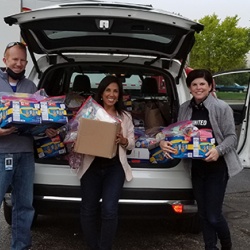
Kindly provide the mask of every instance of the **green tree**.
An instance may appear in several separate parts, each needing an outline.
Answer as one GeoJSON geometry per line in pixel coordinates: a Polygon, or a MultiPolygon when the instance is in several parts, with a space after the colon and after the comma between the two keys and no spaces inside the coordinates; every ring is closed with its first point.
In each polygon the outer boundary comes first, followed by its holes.
{"type": "Polygon", "coordinates": [[[228,70],[242,68],[246,67],[247,52],[248,53],[250,49],[250,29],[247,28],[237,27],[239,19],[237,15],[233,17],[226,17],[222,22],[216,14],[206,16],[198,21],[204,25],[204,29],[201,33],[196,35],[196,42],[194,46],[190,55],[190,66],[193,68],[204,68],[208,69],[212,72],[215,72],[228,70]]]}

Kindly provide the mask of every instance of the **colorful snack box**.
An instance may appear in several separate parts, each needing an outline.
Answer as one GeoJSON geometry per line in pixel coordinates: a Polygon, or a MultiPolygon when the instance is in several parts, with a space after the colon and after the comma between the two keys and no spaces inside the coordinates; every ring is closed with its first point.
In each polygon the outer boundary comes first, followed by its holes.
{"type": "Polygon", "coordinates": [[[192,151],[192,158],[205,158],[206,153],[211,149],[215,147],[215,139],[213,138],[207,138],[206,140],[202,140],[198,137],[194,137],[193,136],[192,141],[190,144],[190,148],[192,151]]]}
{"type": "Polygon", "coordinates": [[[149,157],[150,162],[154,164],[155,163],[159,163],[159,164],[168,162],[169,160],[169,159],[165,157],[165,155],[160,147],[158,145],[158,147],[150,149],[149,151],[150,153],[150,159],[149,157]]]}
{"type": "Polygon", "coordinates": [[[46,137],[38,139],[35,140],[35,143],[39,159],[40,158],[45,158],[54,157],[66,153],[66,149],[60,137],[61,136],[56,136],[52,138],[46,137]]]}
{"type": "Polygon", "coordinates": [[[42,101],[41,103],[40,101],[41,109],[41,113],[42,123],[53,122],[57,123],[66,124],[68,121],[68,119],[65,104],[63,103],[58,103],[42,101]]]}
{"type": "Polygon", "coordinates": [[[177,158],[184,158],[186,154],[187,150],[187,145],[185,140],[185,145],[183,142],[185,138],[184,136],[172,136],[170,137],[166,137],[166,140],[171,142],[172,143],[172,147],[175,149],[175,153],[169,154],[172,156],[170,157],[177,158]]]}
{"type": "Polygon", "coordinates": [[[173,147],[177,150],[176,151],[175,153],[170,155],[174,158],[205,158],[207,153],[210,149],[215,147],[215,139],[213,138],[201,138],[197,136],[186,138],[183,136],[172,136],[170,137],[166,137],[166,140],[171,142],[173,147]]]}
{"type": "Polygon", "coordinates": [[[41,123],[40,106],[40,104],[38,103],[26,101],[19,101],[16,100],[12,101],[7,101],[0,104],[0,127],[5,127],[14,124],[29,124],[36,125],[41,123]]]}

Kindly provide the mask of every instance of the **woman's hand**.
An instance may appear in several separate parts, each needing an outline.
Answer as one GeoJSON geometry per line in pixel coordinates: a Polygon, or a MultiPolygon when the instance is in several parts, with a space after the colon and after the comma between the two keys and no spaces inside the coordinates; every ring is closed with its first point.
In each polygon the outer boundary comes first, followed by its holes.
{"type": "Polygon", "coordinates": [[[207,162],[217,161],[219,157],[219,155],[218,151],[214,148],[213,148],[206,153],[206,158],[204,160],[207,162]]]}
{"type": "Polygon", "coordinates": [[[122,136],[124,135],[122,133],[118,133],[117,136],[115,143],[118,144],[119,144],[124,147],[126,147],[128,144],[128,139],[122,136]]]}
{"type": "Polygon", "coordinates": [[[47,137],[52,138],[56,136],[57,134],[58,136],[58,131],[57,130],[52,128],[47,128],[49,129],[46,129],[45,133],[47,137]]]}
{"type": "Polygon", "coordinates": [[[7,128],[0,128],[0,136],[4,136],[9,135],[13,133],[15,133],[19,130],[15,127],[14,126],[7,128]]]}
{"type": "Polygon", "coordinates": [[[171,159],[173,159],[170,154],[175,153],[176,150],[172,147],[172,143],[171,142],[162,140],[161,142],[160,140],[160,144],[159,144],[164,153],[166,157],[166,158],[171,159]]]}

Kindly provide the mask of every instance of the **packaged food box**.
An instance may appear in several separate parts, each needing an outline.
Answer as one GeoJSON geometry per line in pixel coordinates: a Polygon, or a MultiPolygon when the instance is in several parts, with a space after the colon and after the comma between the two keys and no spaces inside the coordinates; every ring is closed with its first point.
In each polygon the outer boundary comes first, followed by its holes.
{"type": "Polygon", "coordinates": [[[61,155],[66,153],[66,149],[59,135],[52,138],[47,137],[36,139],[35,142],[37,153],[39,158],[45,158],[54,157],[58,155],[61,155]]]}
{"type": "Polygon", "coordinates": [[[215,138],[209,138],[202,140],[198,137],[192,137],[191,143],[189,143],[189,151],[191,151],[189,157],[194,158],[206,158],[206,154],[210,149],[215,148],[215,138]]]}
{"type": "Polygon", "coordinates": [[[171,142],[172,144],[172,146],[175,150],[175,152],[171,154],[170,153],[171,157],[176,158],[185,158],[187,157],[188,147],[188,141],[185,141],[185,137],[183,136],[173,136],[169,137],[166,137],[166,140],[171,142]]]}
{"type": "Polygon", "coordinates": [[[127,155],[127,158],[130,159],[148,160],[149,160],[149,152],[147,148],[134,148],[131,152],[131,153],[127,155]]]}
{"type": "Polygon", "coordinates": [[[166,137],[166,140],[171,142],[172,143],[172,147],[175,148],[175,152],[170,155],[174,158],[205,158],[206,153],[210,150],[210,149],[215,147],[215,139],[213,138],[201,138],[197,136],[186,138],[183,136],[173,136],[169,137],[166,137]]]}
{"type": "MultiPolygon", "coordinates": [[[[170,137],[166,137],[165,140],[169,141],[172,143],[172,147],[175,149],[175,153],[170,154],[172,158],[177,158],[181,159],[186,158],[205,158],[206,153],[210,150],[210,149],[215,147],[215,139],[213,138],[208,138],[192,137],[186,138],[183,136],[172,136],[170,137]]],[[[157,142],[149,145],[148,148],[150,156],[150,162],[153,163],[166,163],[169,159],[165,157],[165,156],[162,150],[159,145],[160,141],[157,142]]]]}
{"type": "Polygon", "coordinates": [[[41,117],[42,123],[52,122],[57,123],[66,124],[68,121],[67,113],[65,104],[63,103],[58,103],[42,101],[40,102],[41,108],[41,117]]]}
{"type": "Polygon", "coordinates": [[[160,147],[161,146],[158,146],[149,150],[150,154],[150,158],[149,158],[151,163],[156,163],[160,164],[165,163],[169,161],[169,159],[165,157],[165,155],[160,147]]]}
{"type": "Polygon", "coordinates": [[[14,124],[29,124],[36,125],[41,123],[41,121],[40,104],[38,103],[26,101],[19,101],[16,100],[12,101],[7,101],[3,103],[0,104],[0,127],[5,127],[14,124]]]}

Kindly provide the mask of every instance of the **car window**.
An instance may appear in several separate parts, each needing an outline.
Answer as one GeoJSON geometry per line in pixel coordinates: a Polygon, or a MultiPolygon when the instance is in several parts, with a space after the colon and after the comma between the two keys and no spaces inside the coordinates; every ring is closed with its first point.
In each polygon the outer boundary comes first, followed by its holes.
{"type": "Polygon", "coordinates": [[[218,98],[223,100],[229,104],[233,111],[234,118],[236,127],[236,132],[239,138],[241,129],[241,125],[245,116],[246,108],[245,101],[246,103],[247,92],[249,87],[250,71],[246,69],[237,70],[218,73],[214,75],[216,94],[218,98]]]}
{"type": "MultiPolygon", "coordinates": [[[[124,92],[127,93],[127,92],[132,93],[135,95],[140,93],[141,89],[142,81],[147,77],[144,75],[135,75],[137,74],[131,75],[122,75],[122,74],[118,76],[120,79],[122,83],[124,92]]],[[[90,80],[91,85],[91,89],[95,92],[97,89],[101,80],[108,74],[100,73],[85,73],[84,75],[88,76],[90,80]]],[[[158,88],[159,88],[158,92],[161,93],[166,93],[164,92],[165,86],[164,81],[162,77],[154,77],[162,84],[158,84],[158,88]]],[[[73,88],[73,84],[77,75],[82,75],[82,73],[76,72],[72,74],[70,81],[70,90],[74,89],[73,88]]]]}
{"type": "Polygon", "coordinates": [[[219,74],[219,73],[214,76],[216,93],[218,98],[222,99],[229,103],[229,104],[234,103],[244,103],[245,101],[247,91],[249,83],[250,76],[250,72],[245,72],[236,71],[228,73],[230,72],[219,74]]]}
{"type": "MultiPolygon", "coordinates": [[[[84,75],[88,76],[90,80],[91,86],[91,87],[93,90],[98,88],[98,86],[100,82],[106,75],[107,74],[101,73],[85,73],[84,75]]],[[[81,75],[83,74],[81,73],[76,72],[72,74],[70,81],[70,88],[72,91],[74,81],[75,81],[76,76],[81,75]]]]}

